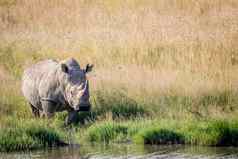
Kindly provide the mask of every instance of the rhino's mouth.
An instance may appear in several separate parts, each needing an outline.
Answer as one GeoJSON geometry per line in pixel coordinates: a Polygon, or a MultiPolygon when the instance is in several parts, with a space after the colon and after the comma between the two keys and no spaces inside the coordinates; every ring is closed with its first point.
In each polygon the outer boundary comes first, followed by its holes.
{"type": "Polygon", "coordinates": [[[87,107],[81,107],[77,110],[80,111],[90,111],[90,107],[89,106],[87,107]]]}
{"type": "Polygon", "coordinates": [[[91,106],[89,105],[84,105],[82,106],[83,105],[76,107],[76,109],[74,110],[79,111],[90,111],[91,106]]]}

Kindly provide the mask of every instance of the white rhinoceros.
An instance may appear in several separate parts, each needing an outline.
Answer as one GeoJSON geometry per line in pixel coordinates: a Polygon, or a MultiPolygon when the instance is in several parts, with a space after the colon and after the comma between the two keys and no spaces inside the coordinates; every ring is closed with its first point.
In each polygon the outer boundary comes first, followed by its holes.
{"type": "Polygon", "coordinates": [[[87,65],[85,69],[81,69],[79,63],[74,59],[72,58],[65,61],[58,62],[54,60],[45,60],[38,63],[28,68],[24,72],[22,82],[22,90],[23,94],[30,105],[32,110],[33,115],[37,117],[44,116],[49,117],[53,116],[55,112],[64,111],[68,111],[68,116],[66,119],[66,124],[69,124],[75,121],[78,111],[89,111],[91,106],[89,100],[89,83],[85,75],[92,70],[93,65],[87,65]]]}

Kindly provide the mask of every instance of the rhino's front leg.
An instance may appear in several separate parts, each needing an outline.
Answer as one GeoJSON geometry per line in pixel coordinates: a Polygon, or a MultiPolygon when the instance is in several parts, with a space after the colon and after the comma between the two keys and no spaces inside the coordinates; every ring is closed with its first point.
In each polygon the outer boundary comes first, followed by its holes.
{"type": "Polygon", "coordinates": [[[76,111],[72,111],[74,110],[68,112],[68,116],[66,118],[65,123],[66,125],[70,125],[71,123],[75,123],[77,120],[78,112],[76,111]]]}
{"type": "Polygon", "coordinates": [[[43,111],[41,116],[49,118],[52,118],[54,115],[56,106],[54,102],[48,101],[41,101],[43,111]]]}

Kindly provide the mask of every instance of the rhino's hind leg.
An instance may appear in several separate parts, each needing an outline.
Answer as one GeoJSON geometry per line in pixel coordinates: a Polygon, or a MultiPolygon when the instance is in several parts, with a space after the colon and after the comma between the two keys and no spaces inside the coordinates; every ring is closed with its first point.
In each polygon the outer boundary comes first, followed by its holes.
{"type": "Polygon", "coordinates": [[[40,114],[39,109],[38,109],[31,104],[29,103],[31,107],[32,112],[34,116],[34,117],[39,118],[40,116],[40,114]]]}

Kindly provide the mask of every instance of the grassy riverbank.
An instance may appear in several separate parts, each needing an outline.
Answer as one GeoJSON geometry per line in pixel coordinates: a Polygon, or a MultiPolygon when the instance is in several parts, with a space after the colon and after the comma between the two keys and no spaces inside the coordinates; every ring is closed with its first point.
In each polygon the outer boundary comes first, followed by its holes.
{"type": "Polygon", "coordinates": [[[0,122],[0,151],[6,151],[31,149],[56,145],[60,142],[97,142],[101,143],[116,142],[131,142],[141,144],[170,144],[177,143],[181,144],[208,145],[216,146],[227,145],[237,146],[238,102],[238,92],[237,87],[238,75],[238,57],[237,36],[238,21],[237,16],[238,4],[236,0],[221,1],[217,0],[212,1],[204,0],[199,1],[187,0],[168,1],[158,0],[124,1],[120,0],[112,2],[108,0],[95,2],[75,0],[51,0],[47,2],[31,0],[0,0],[0,122]],[[22,71],[30,65],[43,59],[52,58],[60,60],[69,57],[73,57],[79,60],[80,64],[93,63],[95,66],[94,70],[88,77],[90,84],[92,112],[88,113],[80,113],[77,124],[70,129],[62,126],[66,113],[59,113],[51,121],[33,119],[28,105],[22,96],[20,89],[22,71]]]}
{"type": "Polygon", "coordinates": [[[46,121],[29,119],[25,120],[21,119],[7,118],[3,120],[5,121],[1,121],[0,132],[0,151],[4,151],[29,150],[33,149],[49,147],[56,146],[60,146],[67,145],[65,141],[66,139],[64,138],[63,131],[58,130],[55,128],[49,126],[46,121]]]}
{"type": "Polygon", "coordinates": [[[63,122],[58,118],[52,121],[34,120],[33,119],[21,120],[9,119],[3,123],[7,124],[1,127],[0,136],[0,151],[9,151],[24,150],[24,151],[33,149],[50,147],[55,146],[65,146],[68,144],[82,144],[80,145],[98,143],[102,144],[119,143],[150,144],[184,144],[191,145],[214,146],[238,146],[238,121],[236,120],[229,121],[223,120],[203,120],[199,121],[195,120],[181,121],[172,120],[142,119],[127,120],[122,121],[106,120],[88,123],[83,125],[79,125],[69,128],[63,127],[63,122]]]}
{"type": "Polygon", "coordinates": [[[120,122],[107,121],[96,124],[89,127],[84,135],[86,136],[85,138],[89,141],[106,143],[111,142],[131,142],[141,144],[185,144],[194,145],[217,146],[237,146],[238,128],[238,122],[236,121],[209,120],[205,121],[198,121],[194,120],[188,121],[162,120],[138,120],[134,121],[120,122]]]}

